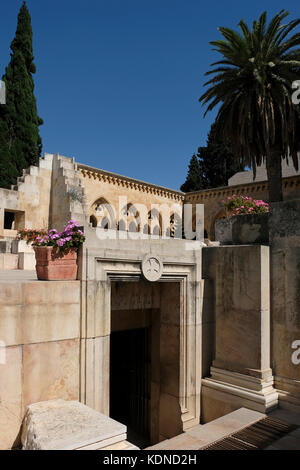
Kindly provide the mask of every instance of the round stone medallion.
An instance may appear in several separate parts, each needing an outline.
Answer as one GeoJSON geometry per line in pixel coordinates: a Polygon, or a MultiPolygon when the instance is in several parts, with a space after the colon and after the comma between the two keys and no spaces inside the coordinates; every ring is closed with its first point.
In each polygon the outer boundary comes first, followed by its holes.
{"type": "Polygon", "coordinates": [[[148,255],[143,259],[142,264],[142,273],[145,279],[151,282],[154,282],[160,279],[163,269],[163,264],[161,260],[155,255],[148,255]]]}

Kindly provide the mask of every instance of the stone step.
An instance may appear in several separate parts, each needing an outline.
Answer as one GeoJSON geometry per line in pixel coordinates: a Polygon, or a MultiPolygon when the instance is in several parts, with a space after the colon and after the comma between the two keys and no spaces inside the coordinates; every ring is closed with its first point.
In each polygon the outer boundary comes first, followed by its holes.
{"type": "Polygon", "coordinates": [[[75,171],[74,164],[74,163],[72,159],[65,157],[59,157],[60,164],[60,168],[71,170],[75,171]],[[67,159],[62,159],[65,158],[67,159]]]}
{"type": "Polygon", "coordinates": [[[75,187],[79,189],[80,191],[84,191],[83,190],[82,186],[80,186],[80,182],[76,176],[72,177],[68,176],[67,178],[64,174],[65,181],[69,187],[75,187]]]}
{"type": "Polygon", "coordinates": [[[63,171],[63,176],[68,179],[69,179],[76,181],[75,178],[75,172],[73,168],[71,169],[63,167],[62,169],[63,171]]]}
{"type": "Polygon", "coordinates": [[[30,166],[29,169],[29,175],[32,176],[38,176],[39,174],[39,167],[35,166],[30,166]]]}
{"type": "Polygon", "coordinates": [[[189,429],[184,433],[155,445],[147,448],[149,450],[199,450],[240,430],[264,418],[266,415],[255,411],[244,408],[241,408],[222,417],[203,425],[197,425],[189,429]]]}

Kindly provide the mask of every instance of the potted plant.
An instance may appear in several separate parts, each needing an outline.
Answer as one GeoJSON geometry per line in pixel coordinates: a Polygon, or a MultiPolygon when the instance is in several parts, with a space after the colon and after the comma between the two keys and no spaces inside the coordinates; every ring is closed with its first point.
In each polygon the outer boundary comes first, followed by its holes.
{"type": "Polygon", "coordinates": [[[84,243],[85,239],[83,232],[80,230],[76,221],[70,220],[61,233],[54,229],[49,230],[47,234],[36,236],[32,244],[33,248],[35,252],[37,277],[41,280],[75,280],[77,276],[77,252],[79,247],[84,243]]]}

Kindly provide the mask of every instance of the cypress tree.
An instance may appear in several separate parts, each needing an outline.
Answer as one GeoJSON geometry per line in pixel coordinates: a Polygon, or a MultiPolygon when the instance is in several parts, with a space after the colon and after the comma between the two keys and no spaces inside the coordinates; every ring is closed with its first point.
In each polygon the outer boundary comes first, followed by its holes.
{"type": "Polygon", "coordinates": [[[2,79],[5,83],[6,87],[6,105],[0,105],[0,187],[4,187],[9,188],[11,184],[15,184],[17,176],[21,175],[23,169],[31,165],[36,165],[41,155],[42,147],[42,142],[40,137],[38,127],[44,122],[38,117],[36,101],[34,94],[34,86],[33,75],[36,71],[33,53],[31,19],[25,0],[18,15],[18,23],[15,37],[11,44],[11,59],[9,64],[6,68],[5,73],[2,79]]]}
{"type": "Polygon", "coordinates": [[[229,142],[221,141],[216,134],[215,124],[213,124],[208,135],[207,144],[205,147],[199,147],[197,155],[193,155],[189,165],[188,175],[185,182],[181,187],[182,192],[190,192],[200,190],[227,186],[229,178],[239,171],[243,171],[244,167],[229,150],[229,142]]]}
{"type": "Polygon", "coordinates": [[[191,159],[189,165],[187,177],[185,183],[180,187],[181,191],[185,192],[189,192],[196,191],[201,188],[202,184],[203,184],[202,179],[202,175],[200,166],[199,161],[196,155],[194,154],[191,159]]]}

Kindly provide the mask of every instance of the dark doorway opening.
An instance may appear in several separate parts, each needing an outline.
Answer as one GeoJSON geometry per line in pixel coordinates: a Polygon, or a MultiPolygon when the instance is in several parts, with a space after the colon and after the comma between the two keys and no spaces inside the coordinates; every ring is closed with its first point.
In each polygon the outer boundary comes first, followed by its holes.
{"type": "Polygon", "coordinates": [[[5,211],[4,214],[4,229],[8,230],[12,230],[14,227],[15,217],[15,213],[10,211],[5,211]]]}
{"type": "Polygon", "coordinates": [[[142,448],[147,447],[150,443],[150,373],[151,357],[149,332],[150,328],[140,328],[138,329],[114,332],[111,333],[110,342],[110,417],[126,425],[127,427],[127,440],[142,448]]]}

